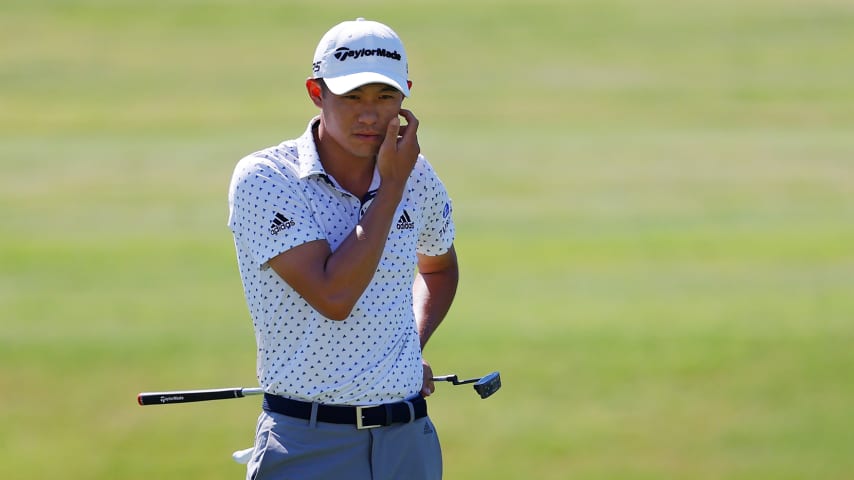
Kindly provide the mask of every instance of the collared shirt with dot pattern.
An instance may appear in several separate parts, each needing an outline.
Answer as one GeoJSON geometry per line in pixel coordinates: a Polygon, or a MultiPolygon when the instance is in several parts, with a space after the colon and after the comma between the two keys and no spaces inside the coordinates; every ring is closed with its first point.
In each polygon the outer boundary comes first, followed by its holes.
{"type": "Polygon", "coordinates": [[[269,267],[268,261],[279,254],[309,241],[326,240],[334,251],[353,229],[370,204],[380,180],[376,171],[368,194],[361,200],[343,189],[324,170],[318,156],[312,130],[316,117],[302,136],[252,154],[240,160],[235,169],[229,189],[229,227],[233,233],[242,285],[254,326],[257,345],[257,372],[259,383],[266,392],[300,400],[329,404],[370,405],[397,401],[418,395],[423,380],[420,345],[414,318],[411,293],[418,254],[439,255],[450,250],[455,232],[449,196],[438,176],[423,155],[418,158],[396,212],[377,272],[348,318],[337,322],[323,317],[269,267]]]}

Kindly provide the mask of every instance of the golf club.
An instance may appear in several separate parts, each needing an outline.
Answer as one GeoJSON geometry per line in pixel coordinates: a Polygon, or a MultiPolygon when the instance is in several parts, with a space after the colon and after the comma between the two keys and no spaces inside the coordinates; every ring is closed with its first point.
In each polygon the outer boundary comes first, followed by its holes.
{"type": "MultiPolygon", "coordinates": [[[[260,387],[251,388],[234,387],[228,388],[197,390],[152,392],[143,392],[138,394],[137,399],[138,404],[142,406],[149,405],[159,405],[239,398],[254,395],[259,395],[264,393],[260,387]]],[[[454,385],[472,384],[476,392],[484,399],[495,393],[502,386],[499,372],[495,371],[483,377],[469,379],[460,381],[457,375],[450,375],[433,377],[434,382],[450,382],[454,385]]]]}
{"type": "Polygon", "coordinates": [[[436,377],[432,377],[434,382],[441,381],[445,381],[450,382],[454,385],[474,384],[473,387],[475,391],[479,394],[482,399],[486,399],[501,388],[500,372],[496,371],[483,377],[464,380],[459,380],[457,375],[449,375],[436,377]]]}

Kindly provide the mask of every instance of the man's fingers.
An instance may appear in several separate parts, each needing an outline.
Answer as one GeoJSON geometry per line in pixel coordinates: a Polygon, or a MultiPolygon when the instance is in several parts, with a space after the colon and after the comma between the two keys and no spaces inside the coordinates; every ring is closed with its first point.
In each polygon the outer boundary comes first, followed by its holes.
{"type": "Polygon", "coordinates": [[[431,366],[426,361],[422,360],[423,371],[423,375],[424,375],[421,393],[424,397],[430,396],[435,390],[434,380],[432,380],[433,374],[431,366]]]}
{"type": "Polygon", "coordinates": [[[417,127],[417,121],[412,113],[407,110],[401,110],[398,116],[394,116],[388,123],[385,137],[379,149],[377,157],[377,165],[383,181],[388,181],[400,185],[406,182],[417,160],[420,150],[415,132],[417,127]],[[407,123],[406,127],[401,126],[402,121],[401,116],[407,123]]]}
{"type": "Polygon", "coordinates": [[[399,115],[401,116],[406,120],[407,124],[398,135],[403,135],[403,140],[405,141],[416,136],[417,129],[419,124],[418,120],[410,110],[401,109],[399,115]]]}
{"type": "Polygon", "coordinates": [[[389,122],[387,127],[387,131],[383,142],[380,148],[381,150],[390,148],[396,150],[397,148],[397,141],[399,133],[402,127],[400,125],[400,119],[396,117],[389,122]]]}

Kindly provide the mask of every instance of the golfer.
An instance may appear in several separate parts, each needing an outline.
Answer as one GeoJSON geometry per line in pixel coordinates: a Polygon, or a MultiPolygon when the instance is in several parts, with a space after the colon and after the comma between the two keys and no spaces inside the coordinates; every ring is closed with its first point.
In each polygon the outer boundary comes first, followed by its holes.
{"type": "Polygon", "coordinates": [[[401,104],[411,94],[406,51],[397,34],[384,24],[362,19],[337,24],[323,36],[315,52],[311,77],[306,80],[307,96],[320,110],[300,137],[251,154],[238,162],[229,188],[229,226],[233,233],[239,269],[257,340],[257,377],[265,393],[246,479],[439,479],[442,474],[442,458],[436,430],[428,416],[425,398],[433,392],[432,369],[422,357],[423,348],[450,308],[458,284],[458,266],[453,243],[455,231],[449,194],[429,163],[420,153],[417,118],[401,104]]]}

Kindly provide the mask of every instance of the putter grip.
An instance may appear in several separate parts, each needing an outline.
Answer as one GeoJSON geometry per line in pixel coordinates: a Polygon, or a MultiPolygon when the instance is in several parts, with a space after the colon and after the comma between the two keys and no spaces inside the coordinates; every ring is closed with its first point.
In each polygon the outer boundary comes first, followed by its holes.
{"type": "Polygon", "coordinates": [[[195,390],[185,391],[155,392],[148,392],[140,393],[137,398],[139,405],[157,405],[194,402],[225,399],[239,398],[244,397],[243,388],[223,388],[221,389],[195,390]]]}

